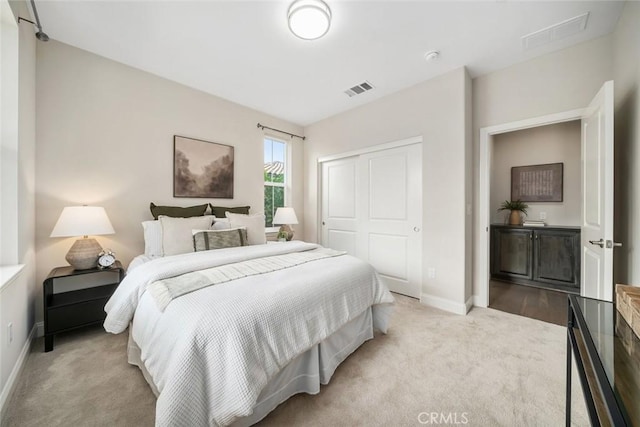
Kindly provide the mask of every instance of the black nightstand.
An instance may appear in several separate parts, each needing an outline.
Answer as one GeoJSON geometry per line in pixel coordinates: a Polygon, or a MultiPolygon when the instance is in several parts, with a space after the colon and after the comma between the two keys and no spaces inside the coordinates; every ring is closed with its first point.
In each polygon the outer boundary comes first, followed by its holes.
{"type": "Polygon", "coordinates": [[[54,334],[77,328],[103,322],[106,316],[104,306],[124,277],[124,269],[118,260],[110,268],[100,269],[75,270],[70,266],[54,268],[43,283],[44,309],[45,352],[53,351],[54,334]]]}

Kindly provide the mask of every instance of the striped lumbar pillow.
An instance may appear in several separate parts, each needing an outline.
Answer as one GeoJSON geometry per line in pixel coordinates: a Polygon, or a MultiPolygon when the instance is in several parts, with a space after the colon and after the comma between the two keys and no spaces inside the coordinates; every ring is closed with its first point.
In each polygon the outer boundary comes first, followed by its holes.
{"type": "Polygon", "coordinates": [[[239,228],[220,230],[193,230],[193,237],[194,249],[196,252],[230,247],[247,246],[247,230],[244,226],[239,228]]]}

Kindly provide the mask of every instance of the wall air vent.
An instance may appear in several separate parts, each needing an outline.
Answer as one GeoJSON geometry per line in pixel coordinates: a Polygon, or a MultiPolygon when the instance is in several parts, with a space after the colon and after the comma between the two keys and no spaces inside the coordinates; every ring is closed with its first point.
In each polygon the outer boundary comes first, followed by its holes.
{"type": "Polygon", "coordinates": [[[370,90],[374,89],[374,87],[370,82],[366,81],[364,82],[359,84],[350,88],[350,89],[345,90],[344,93],[351,97],[364,93],[370,90]]]}
{"type": "Polygon", "coordinates": [[[540,30],[533,32],[522,37],[522,44],[525,51],[539,47],[545,44],[553,42],[578,33],[585,30],[590,12],[586,12],[586,13],[550,26],[540,30]]]}

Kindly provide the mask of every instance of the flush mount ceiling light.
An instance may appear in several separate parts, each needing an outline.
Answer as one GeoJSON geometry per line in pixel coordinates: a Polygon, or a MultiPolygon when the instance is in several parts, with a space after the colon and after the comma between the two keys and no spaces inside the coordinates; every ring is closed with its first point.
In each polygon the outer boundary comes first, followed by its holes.
{"type": "Polygon", "coordinates": [[[289,28],[293,34],[302,39],[307,40],[312,40],[317,39],[325,35],[329,31],[331,20],[331,11],[328,5],[324,2],[320,0],[296,0],[291,5],[288,11],[288,22],[289,28]]]}

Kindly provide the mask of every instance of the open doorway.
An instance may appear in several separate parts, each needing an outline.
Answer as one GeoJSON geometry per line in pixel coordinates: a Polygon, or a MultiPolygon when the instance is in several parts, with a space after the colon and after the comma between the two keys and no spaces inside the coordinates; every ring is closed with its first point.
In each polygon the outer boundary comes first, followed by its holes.
{"type": "Polygon", "coordinates": [[[566,293],[580,294],[581,163],[581,123],[578,119],[565,122],[539,126],[494,135],[493,142],[490,181],[490,209],[491,215],[490,238],[490,260],[489,307],[553,323],[564,324],[566,316],[566,293]],[[515,200],[524,201],[526,213],[521,211],[513,218],[508,210],[499,210],[504,204],[515,200]]]}
{"type": "MultiPolygon", "coordinates": [[[[481,231],[479,235],[480,249],[480,258],[478,268],[479,278],[475,305],[489,307],[489,286],[491,278],[490,258],[491,248],[491,236],[490,229],[493,214],[491,204],[491,173],[493,166],[493,157],[494,141],[497,136],[509,132],[574,121],[581,120],[581,174],[580,245],[580,270],[579,287],[581,296],[611,301],[613,296],[613,249],[623,243],[613,241],[613,102],[613,81],[606,81],[587,107],[579,109],[480,129],[480,194],[478,202],[481,231]]],[[[527,234],[523,233],[519,237],[521,244],[540,235],[534,232],[527,234]]],[[[548,254],[554,252],[542,251],[540,253],[548,254]]],[[[529,246],[533,252],[536,246],[529,246]]]]}

